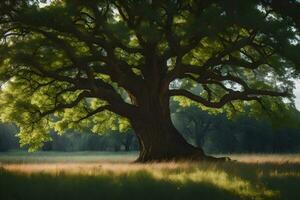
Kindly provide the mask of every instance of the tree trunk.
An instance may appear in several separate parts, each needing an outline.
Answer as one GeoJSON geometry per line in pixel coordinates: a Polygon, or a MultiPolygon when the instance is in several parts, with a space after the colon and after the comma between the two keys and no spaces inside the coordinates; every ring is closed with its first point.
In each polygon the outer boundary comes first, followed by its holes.
{"type": "Polygon", "coordinates": [[[140,113],[139,118],[131,119],[131,123],[139,142],[140,150],[140,154],[136,162],[170,161],[173,160],[202,160],[206,158],[201,148],[197,148],[187,143],[181,134],[177,130],[174,126],[171,120],[169,106],[169,98],[165,101],[161,100],[156,96],[157,99],[154,98],[149,100],[149,99],[144,100],[139,106],[142,112],[140,113]]]}
{"type": "Polygon", "coordinates": [[[137,160],[139,162],[163,161],[178,160],[203,160],[205,156],[202,149],[194,147],[186,142],[184,138],[180,134],[173,125],[171,121],[167,122],[166,121],[158,123],[154,118],[151,122],[145,123],[133,123],[133,126],[136,132],[139,141],[140,149],[140,154],[137,160]]]}
{"type": "Polygon", "coordinates": [[[125,145],[125,150],[127,153],[130,149],[129,145],[125,145]]]}
{"type": "Polygon", "coordinates": [[[140,153],[137,162],[176,161],[186,160],[191,161],[214,160],[227,160],[227,158],[218,159],[205,155],[201,147],[195,147],[188,143],[173,125],[170,114],[169,101],[169,95],[162,95],[154,90],[150,87],[146,94],[141,91],[143,94],[132,102],[140,109],[136,116],[130,119],[132,127],[134,130],[139,142],[140,153]]]}
{"type": "Polygon", "coordinates": [[[126,133],[125,136],[123,144],[125,148],[125,151],[129,151],[130,150],[131,142],[132,144],[133,135],[130,133],[126,133]]]}

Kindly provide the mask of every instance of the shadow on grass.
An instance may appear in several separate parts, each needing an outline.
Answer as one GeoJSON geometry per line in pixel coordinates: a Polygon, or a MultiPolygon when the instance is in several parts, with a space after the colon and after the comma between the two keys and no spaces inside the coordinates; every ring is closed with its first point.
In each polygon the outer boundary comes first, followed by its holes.
{"type": "Polygon", "coordinates": [[[234,163],[202,163],[200,164],[192,164],[185,168],[160,169],[153,167],[145,167],[145,170],[142,169],[125,173],[119,173],[116,171],[102,171],[95,173],[71,174],[66,171],[61,171],[55,174],[47,173],[35,173],[29,174],[18,172],[12,172],[0,167],[0,199],[7,200],[35,199],[52,200],[69,200],[118,199],[142,200],[171,199],[186,199],[190,200],[197,199],[205,199],[209,200],[220,199],[228,200],[243,199],[277,199],[300,200],[300,164],[256,164],[234,163]]]}
{"type": "Polygon", "coordinates": [[[183,184],[178,182],[171,182],[168,180],[158,180],[152,176],[149,172],[141,171],[125,175],[117,176],[111,176],[108,174],[99,176],[67,175],[63,174],[55,175],[41,173],[28,175],[20,173],[13,173],[1,169],[0,174],[0,199],[8,200],[31,199],[29,200],[39,199],[48,200],[46,199],[57,200],[62,199],[66,200],[87,199],[128,199],[132,200],[137,199],[142,200],[167,199],[220,199],[229,200],[240,199],[239,196],[223,189],[221,189],[212,184],[206,183],[195,183],[191,181],[188,181],[183,184]]]}
{"type": "Polygon", "coordinates": [[[273,191],[275,195],[270,199],[295,200],[300,200],[300,163],[264,163],[238,163],[233,164],[232,163],[228,164],[225,163],[217,168],[224,170],[224,172],[229,173],[233,176],[239,177],[243,180],[250,182],[255,185],[262,188],[261,189],[265,188],[265,190],[273,191]]]}
{"type": "Polygon", "coordinates": [[[263,180],[266,186],[267,187],[272,188],[275,190],[281,191],[280,192],[280,199],[289,200],[299,200],[300,198],[300,178],[298,177],[267,177],[263,179],[263,180]]]}

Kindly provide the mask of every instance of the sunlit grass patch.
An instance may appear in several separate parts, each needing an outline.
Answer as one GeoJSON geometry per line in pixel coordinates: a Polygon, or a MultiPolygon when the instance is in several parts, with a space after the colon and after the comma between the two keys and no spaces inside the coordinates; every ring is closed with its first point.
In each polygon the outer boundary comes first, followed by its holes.
{"type": "Polygon", "coordinates": [[[273,177],[300,177],[300,172],[279,172],[276,170],[272,172],[270,172],[270,176],[273,177]]]}
{"type": "Polygon", "coordinates": [[[137,152],[117,152],[119,153],[111,152],[92,152],[88,151],[78,152],[52,152],[54,151],[46,152],[34,152],[34,153],[15,151],[17,152],[8,152],[0,153],[0,163],[31,163],[29,164],[36,163],[92,163],[99,162],[122,163],[126,163],[131,162],[135,160],[138,154],[137,152]]]}
{"type": "Polygon", "coordinates": [[[245,163],[274,163],[279,164],[296,163],[300,163],[300,155],[298,154],[231,154],[230,157],[234,160],[245,163]]]}
{"type": "Polygon", "coordinates": [[[167,180],[184,184],[191,182],[196,183],[206,183],[211,184],[217,187],[236,194],[242,197],[250,197],[254,199],[259,199],[265,196],[270,197],[276,196],[277,193],[274,191],[259,187],[252,185],[250,181],[244,180],[238,177],[228,175],[225,171],[211,170],[203,170],[199,169],[192,172],[172,173],[156,172],[154,173],[155,177],[163,180],[167,180]]]}

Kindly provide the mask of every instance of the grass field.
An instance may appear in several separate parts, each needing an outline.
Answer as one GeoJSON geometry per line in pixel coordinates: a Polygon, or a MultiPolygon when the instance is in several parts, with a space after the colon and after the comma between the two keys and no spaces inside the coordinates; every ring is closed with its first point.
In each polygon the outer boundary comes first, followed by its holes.
{"type": "Polygon", "coordinates": [[[236,162],[212,163],[169,163],[149,164],[145,165],[132,163],[138,153],[114,153],[92,152],[61,153],[53,152],[40,152],[32,154],[24,152],[0,153],[0,200],[39,199],[62,199],[67,200],[84,199],[128,199],[133,200],[138,199],[142,200],[171,199],[203,199],[207,200],[220,199],[234,200],[239,199],[277,199],[296,200],[300,199],[300,154],[282,155],[230,155],[236,162]]]}

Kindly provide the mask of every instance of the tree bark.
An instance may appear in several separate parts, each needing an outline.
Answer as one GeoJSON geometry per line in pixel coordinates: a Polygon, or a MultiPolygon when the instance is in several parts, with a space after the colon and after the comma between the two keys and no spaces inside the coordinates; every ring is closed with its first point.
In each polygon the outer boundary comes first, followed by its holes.
{"type": "Polygon", "coordinates": [[[158,122],[158,120],[154,119],[148,123],[134,122],[133,127],[137,135],[140,147],[140,154],[137,160],[139,162],[167,161],[187,160],[202,160],[206,158],[201,148],[197,148],[187,143],[173,125],[171,121],[158,122]]]}
{"type": "Polygon", "coordinates": [[[139,142],[140,149],[140,153],[137,162],[144,162],[167,161],[190,160],[203,160],[207,158],[201,148],[195,147],[188,143],[186,141],[183,137],[174,126],[171,120],[169,106],[169,98],[159,98],[159,95],[153,95],[153,98],[146,98],[139,102],[138,106],[139,106],[141,111],[138,116],[142,116],[143,117],[135,118],[131,119],[131,123],[139,142]]]}

